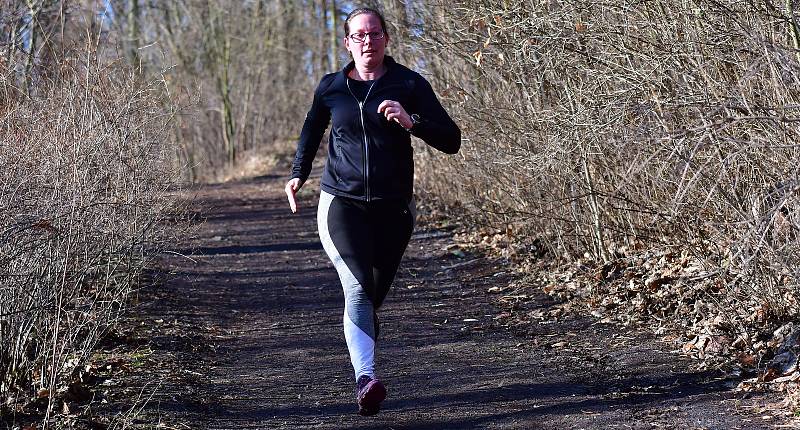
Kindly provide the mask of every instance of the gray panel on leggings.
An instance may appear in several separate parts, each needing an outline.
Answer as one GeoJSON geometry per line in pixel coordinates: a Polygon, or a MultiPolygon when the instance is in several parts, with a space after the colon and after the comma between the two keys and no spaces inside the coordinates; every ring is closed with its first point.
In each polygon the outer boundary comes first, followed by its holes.
{"type": "Polygon", "coordinates": [[[375,339],[373,320],[373,305],[363,288],[341,256],[332,239],[328,227],[328,217],[334,198],[336,197],[322,190],[318,210],[318,226],[320,238],[324,248],[329,258],[333,263],[339,275],[345,297],[345,306],[347,314],[351,321],[371,338],[375,339]]]}

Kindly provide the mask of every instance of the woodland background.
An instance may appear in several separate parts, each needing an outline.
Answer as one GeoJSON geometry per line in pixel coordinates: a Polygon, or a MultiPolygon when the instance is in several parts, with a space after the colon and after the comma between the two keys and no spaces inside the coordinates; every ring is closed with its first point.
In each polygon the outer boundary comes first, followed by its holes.
{"type": "MultiPolygon", "coordinates": [[[[710,346],[764,359],[774,329],[798,317],[798,242],[800,182],[797,144],[800,118],[800,2],[664,0],[641,2],[463,0],[458,2],[389,0],[363,3],[384,11],[391,40],[387,53],[426,76],[463,132],[463,149],[456,157],[445,157],[417,142],[417,191],[423,201],[456,214],[465,227],[462,241],[504,254],[525,279],[518,288],[543,287],[552,294],[575,299],[626,323],[638,319],[676,327],[696,337],[686,348],[702,354],[710,346]]],[[[0,0],[0,399],[5,410],[20,399],[43,398],[64,389],[98,339],[120,313],[150,261],[170,239],[168,225],[182,214],[174,192],[182,185],[261,173],[289,158],[319,77],[345,65],[342,23],[353,2],[330,0],[24,0],[0,0]]]]}

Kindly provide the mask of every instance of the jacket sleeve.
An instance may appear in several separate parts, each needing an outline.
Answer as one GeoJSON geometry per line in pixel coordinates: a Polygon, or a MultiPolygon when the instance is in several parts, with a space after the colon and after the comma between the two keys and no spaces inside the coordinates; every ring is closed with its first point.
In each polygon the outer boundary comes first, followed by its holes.
{"type": "Polygon", "coordinates": [[[456,154],[460,148],[461,142],[461,131],[442,106],[428,81],[420,76],[417,81],[415,89],[417,93],[416,112],[420,117],[420,121],[411,130],[411,134],[421,139],[429,145],[447,154],[456,154]]]}
{"type": "Polygon", "coordinates": [[[301,182],[305,182],[310,174],[313,161],[331,117],[331,113],[329,107],[324,104],[323,99],[324,93],[334,76],[327,74],[321,81],[314,93],[312,105],[306,116],[304,123],[298,142],[297,150],[292,168],[291,179],[296,178],[300,178],[301,182]]]}

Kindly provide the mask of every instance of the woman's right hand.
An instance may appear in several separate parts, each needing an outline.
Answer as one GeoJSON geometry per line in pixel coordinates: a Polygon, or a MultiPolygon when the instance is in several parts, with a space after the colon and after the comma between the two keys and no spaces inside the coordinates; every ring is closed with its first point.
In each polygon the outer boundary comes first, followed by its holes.
{"type": "Polygon", "coordinates": [[[302,186],[300,178],[293,178],[286,183],[285,190],[289,203],[292,213],[296,213],[297,211],[296,194],[302,186]]]}

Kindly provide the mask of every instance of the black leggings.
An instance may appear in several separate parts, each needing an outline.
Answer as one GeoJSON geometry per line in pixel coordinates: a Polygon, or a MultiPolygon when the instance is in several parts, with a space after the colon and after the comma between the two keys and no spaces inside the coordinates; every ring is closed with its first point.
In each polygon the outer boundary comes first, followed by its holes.
{"type": "Polygon", "coordinates": [[[362,375],[374,376],[374,352],[378,329],[375,312],[382,304],[389,290],[413,230],[415,217],[414,201],[407,203],[400,200],[378,200],[367,202],[332,195],[322,191],[318,211],[319,234],[325,250],[337,270],[345,295],[344,331],[356,379],[362,375]]]}

